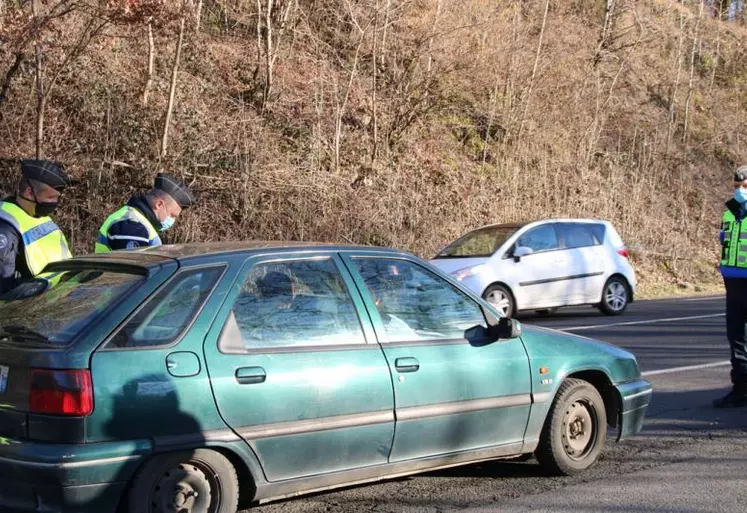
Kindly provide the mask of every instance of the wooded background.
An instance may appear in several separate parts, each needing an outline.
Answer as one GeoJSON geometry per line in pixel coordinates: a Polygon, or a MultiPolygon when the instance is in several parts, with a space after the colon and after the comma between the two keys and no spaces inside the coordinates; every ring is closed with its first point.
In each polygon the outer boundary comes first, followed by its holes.
{"type": "Polygon", "coordinates": [[[395,246],[429,258],[440,245],[479,225],[557,216],[599,217],[611,220],[634,251],[635,264],[644,283],[715,282],[719,217],[735,166],[747,162],[747,18],[742,1],[724,0],[126,0],[0,0],[0,186],[10,193],[17,178],[17,159],[37,155],[61,161],[81,183],[65,198],[56,216],[77,253],[92,251],[99,224],[133,192],[148,187],[157,171],[171,171],[194,185],[200,204],[184,214],[166,239],[177,242],[247,239],[319,240],[395,246]]]}

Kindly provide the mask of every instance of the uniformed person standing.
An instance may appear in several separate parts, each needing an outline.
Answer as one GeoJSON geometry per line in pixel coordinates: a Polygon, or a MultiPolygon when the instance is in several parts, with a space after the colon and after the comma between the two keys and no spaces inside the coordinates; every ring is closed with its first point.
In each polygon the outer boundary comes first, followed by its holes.
{"type": "Polygon", "coordinates": [[[747,164],[738,168],[734,176],[734,197],[727,202],[722,218],[720,237],[722,248],[720,267],[726,290],[726,318],[727,336],[731,351],[731,372],[732,390],[725,396],[713,401],[713,405],[718,408],[725,408],[747,406],[747,345],[746,334],[747,312],[747,164]]]}
{"type": "Polygon", "coordinates": [[[134,196],[124,206],[108,217],[100,229],[95,247],[95,253],[102,253],[119,250],[150,246],[158,246],[162,244],[159,233],[170,228],[182,211],[194,203],[194,196],[187,186],[180,180],[169,174],[162,173],[157,175],[152,189],[142,194],[134,196]]]}
{"type": "Polygon", "coordinates": [[[43,160],[22,160],[21,165],[21,177],[16,194],[0,201],[0,295],[12,289],[22,281],[39,276],[48,263],[72,257],[65,236],[49,216],[56,210],[61,192],[70,184],[70,180],[59,163],[43,160]]]}

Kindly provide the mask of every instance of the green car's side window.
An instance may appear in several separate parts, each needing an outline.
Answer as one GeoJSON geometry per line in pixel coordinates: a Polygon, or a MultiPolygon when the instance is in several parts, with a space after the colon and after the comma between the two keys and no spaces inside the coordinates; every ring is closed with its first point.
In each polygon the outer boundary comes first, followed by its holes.
{"type": "Polygon", "coordinates": [[[466,295],[441,278],[415,263],[403,260],[380,258],[353,258],[356,266],[373,298],[385,328],[389,342],[405,342],[423,340],[454,339],[465,338],[465,332],[478,325],[486,327],[486,322],[480,306],[466,295]]]}
{"type": "Polygon", "coordinates": [[[226,267],[220,266],[185,271],[178,274],[162,289],[142,307],[112,339],[107,345],[108,349],[159,347],[174,343],[190,325],[203,306],[226,267]]]}
{"type": "Polygon", "coordinates": [[[267,348],[364,344],[365,340],[355,307],[336,265],[331,259],[303,259],[260,263],[250,270],[234,303],[219,343],[219,349],[226,354],[267,348]]]}

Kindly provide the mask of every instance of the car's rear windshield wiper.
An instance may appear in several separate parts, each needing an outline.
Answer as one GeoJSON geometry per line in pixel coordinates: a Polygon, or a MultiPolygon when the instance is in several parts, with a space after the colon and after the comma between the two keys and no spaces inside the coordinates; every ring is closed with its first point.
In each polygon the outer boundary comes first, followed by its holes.
{"type": "Polygon", "coordinates": [[[38,332],[24,326],[12,324],[10,325],[5,325],[0,327],[0,338],[9,338],[7,337],[18,339],[45,343],[49,343],[50,341],[48,337],[38,332]]]}

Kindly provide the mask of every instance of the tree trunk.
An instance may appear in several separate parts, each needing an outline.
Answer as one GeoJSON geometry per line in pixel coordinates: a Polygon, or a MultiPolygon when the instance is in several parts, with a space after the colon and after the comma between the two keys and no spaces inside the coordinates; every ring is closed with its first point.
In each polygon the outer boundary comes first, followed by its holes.
{"type": "Polygon", "coordinates": [[[699,34],[699,28],[704,6],[704,0],[701,0],[698,15],[696,22],[689,64],[690,68],[689,72],[688,91],[685,106],[685,115],[683,133],[683,143],[687,143],[690,117],[690,105],[692,100],[693,92],[694,72],[696,51],[698,46],[699,34]]]}
{"type": "Polygon", "coordinates": [[[0,106],[6,101],[8,93],[12,80],[19,70],[21,65],[25,59],[25,55],[21,52],[18,52],[15,56],[14,62],[13,63],[6,73],[6,75],[1,88],[0,89],[0,106]]]}
{"type": "Polygon", "coordinates": [[[528,112],[537,71],[540,59],[546,25],[549,9],[549,0],[545,1],[543,18],[538,43],[533,69],[530,77],[529,86],[523,112],[520,120],[518,132],[516,137],[517,143],[521,137],[526,116],[528,112]]]}
{"type": "Polygon", "coordinates": [[[199,31],[200,30],[201,22],[201,14],[203,7],[203,0],[199,0],[197,6],[196,5],[195,20],[195,31],[199,31]]]}
{"type": "Polygon", "coordinates": [[[514,16],[512,24],[512,39],[507,58],[505,82],[503,93],[503,107],[502,105],[504,125],[506,129],[501,146],[503,146],[509,141],[511,135],[513,112],[514,80],[514,73],[515,59],[518,43],[521,8],[520,0],[514,0],[514,16]]]}
{"type": "Polygon", "coordinates": [[[41,45],[39,39],[39,7],[38,0],[32,0],[31,4],[34,21],[34,37],[35,59],[37,105],[35,149],[36,158],[41,160],[43,153],[44,119],[44,114],[46,103],[44,91],[42,54],[41,45]]]}
{"type": "Polygon", "coordinates": [[[175,55],[174,63],[172,68],[172,72],[169,99],[167,109],[166,117],[164,125],[161,147],[161,157],[165,156],[167,151],[169,130],[174,106],[177,82],[178,70],[185,26],[185,18],[183,14],[180,20],[180,25],[175,55]]]}
{"type": "Polygon", "coordinates": [[[349,98],[351,89],[356,76],[360,52],[365,38],[365,32],[361,34],[355,53],[349,79],[341,102],[339,96],[339,91],[335,91],[337,104],[337,109],[335,121],[335,137],[334,141],[335,161],[335,171],[339,174],[340,166],[340,152],[342,137],[342,122],[349,98]]]}
{"type": "Polygon", "coordinates": [[[433,22],[431,34],[428,43],[428,51],[427,72],[429,79],[431,74],[432,68],[432,60],[433,62],[432,49],[433,41],[436,35],[436,33],[442,8],[442,0],[436,0],[436,10],[433,22]]]}
{"type": "Polygon", "coordinates": [[[265,85],[263,99],[263,108],[267,103],[272,90],[273,82],[273,70],[274,60],[272,57],[272,51],[273,47],[272,42],[272,21],[271,16],[273,5],[273,0],[267,0],[267,7],[265,15],[265,48],[266,72],[265,85]]]}
{"type": "Polygon", "coordinates": [[[675,81],[671,95],[669,109],[669,118],[667,140],[664,154],[669,155],[669,152],[674,129],[676,113],[676,98],[678,90],[681,73],[682,59],[682,49],[684,37],[684,17],[682,13],[680,13],[680,35],[677,53],[676,64],[676,76],[675,81]]]}
{"type": "Polygon", "coordinates": [[[712,89],[715,81],[715,77],[720,60],[721,36],[721,23],[717,22],[716,44],[716,48],[714,61],[709,84],[709,88],[712,89]]]}
{"type": "Polygon", "coordinates": [[[379,0],[376,0],[375,7],[373,31],[372,58],[372,63],[373,67],[372,74],[372,152],[372,163],[376,162],[378,150],[378,126],[377,103],[377,48],[379,9],[379,0]]]}
{"type": "Polygon", "coordinates": [[[150,91],[152,84],[155,68],[155,48],[153,32],[152,18],[150,18],[148,22],[148,41],[149,45],[147,78],[143,94],[143,104],[148,105],[150,91]]]}
{"type": "Polygon", "coordinates": [[[601,55],[604,50],[612,28],[615,12],[616,4],[616,0],[605,0],[605,16],[599,42],[594,59],[594,66],[596,66],[601,58],[601,55]]]}

